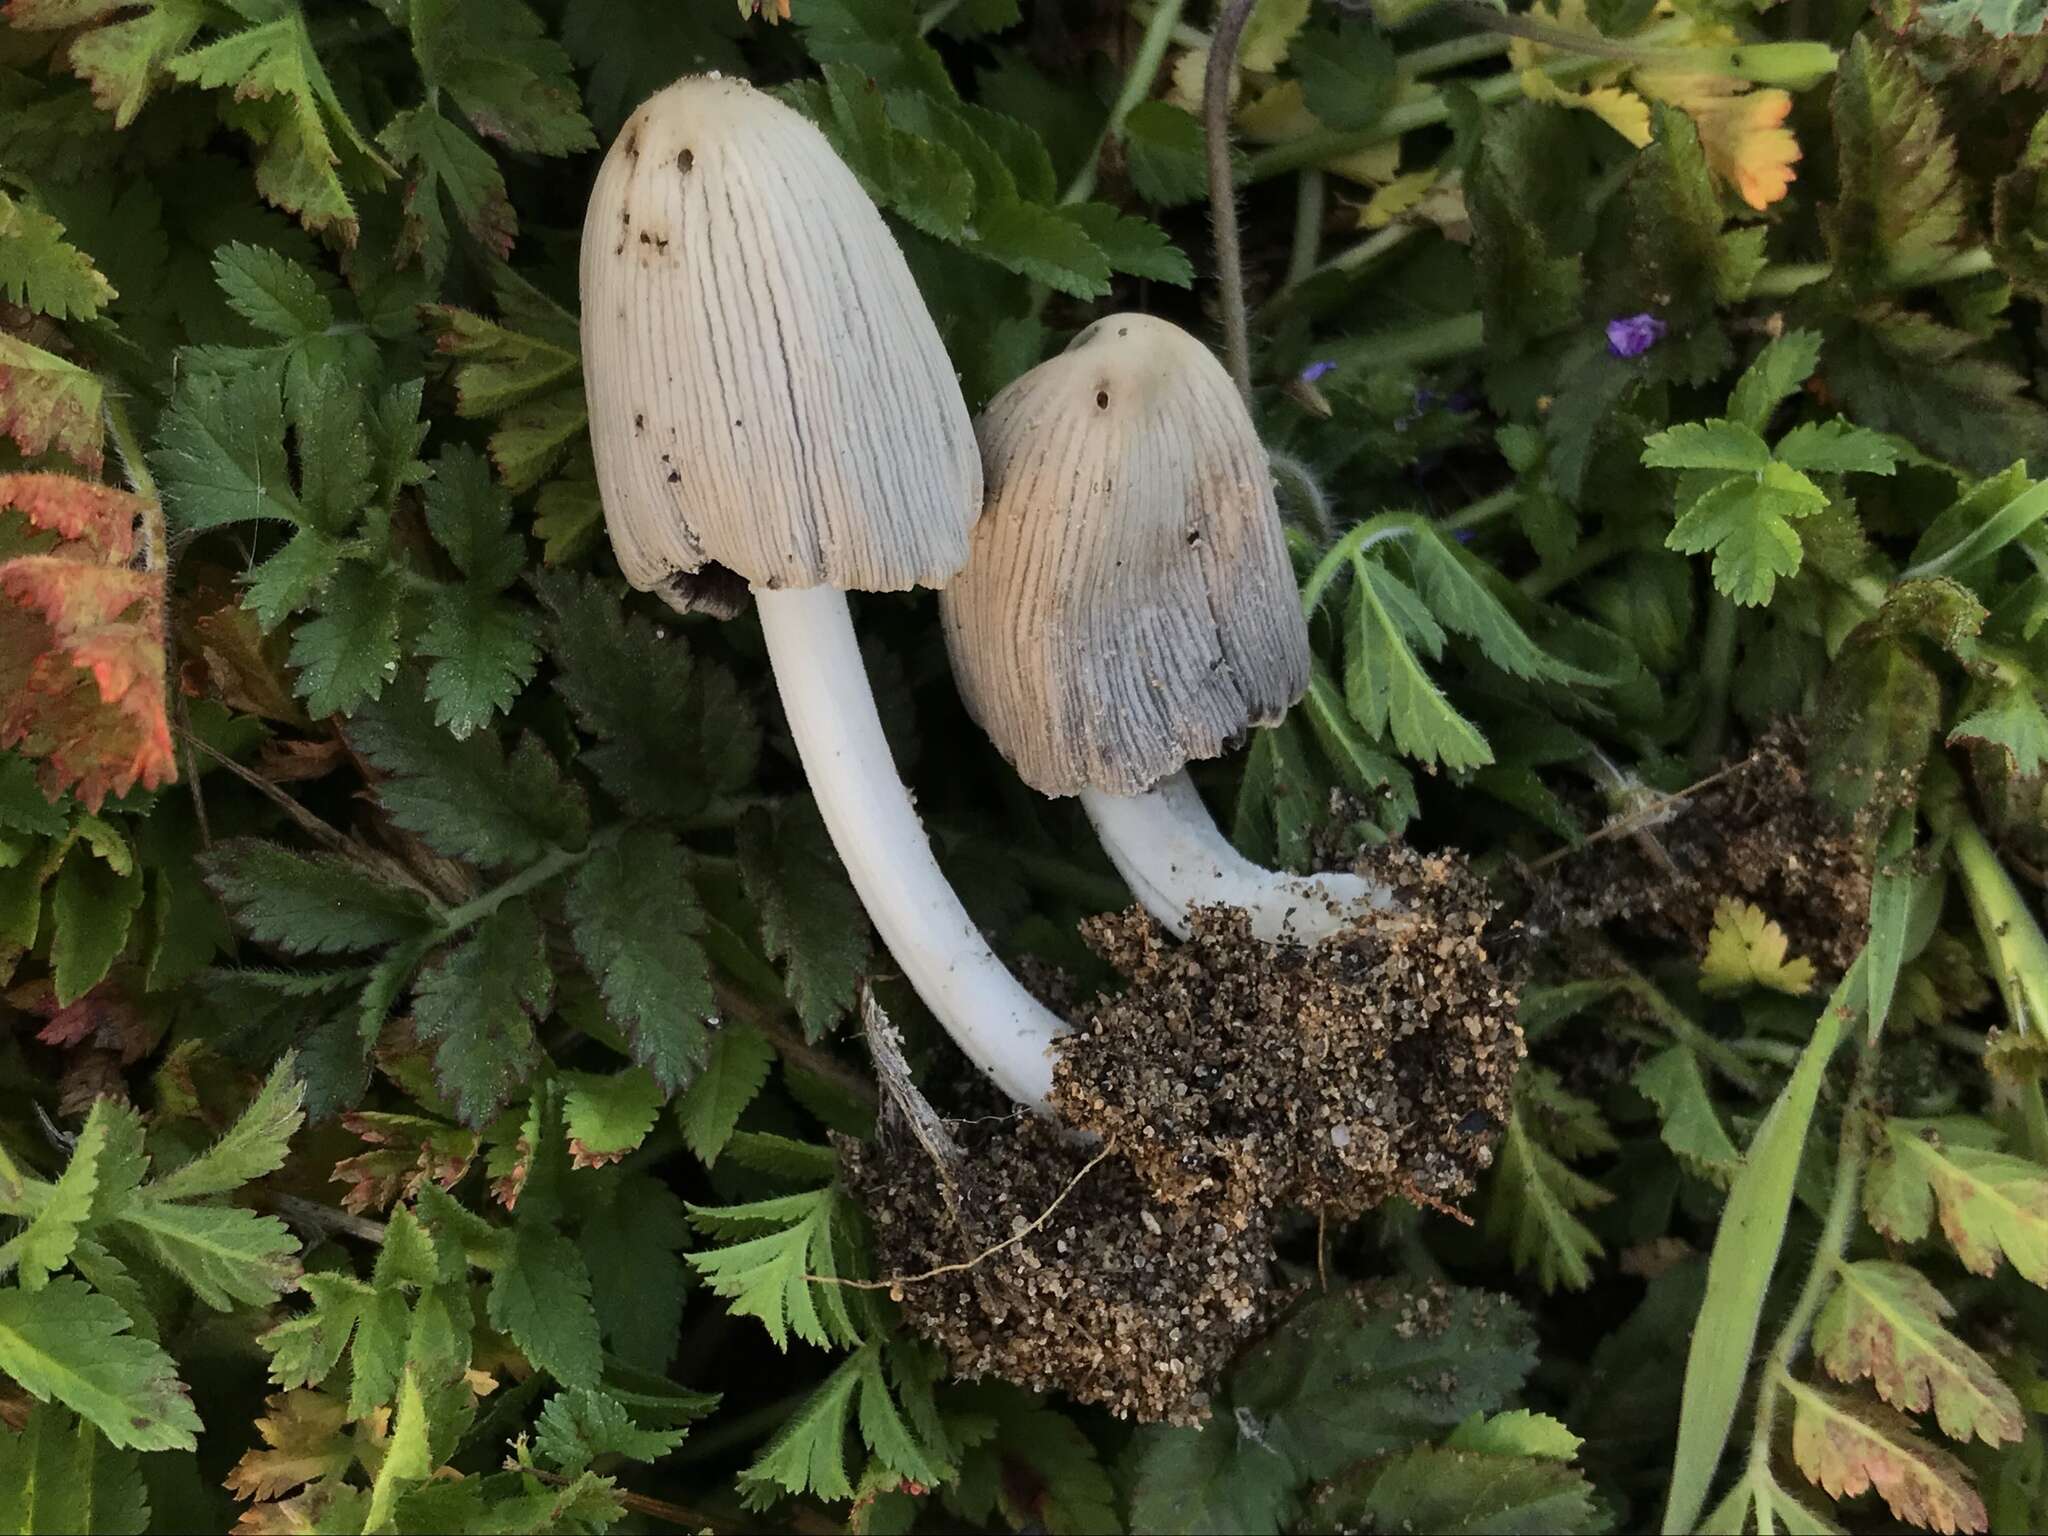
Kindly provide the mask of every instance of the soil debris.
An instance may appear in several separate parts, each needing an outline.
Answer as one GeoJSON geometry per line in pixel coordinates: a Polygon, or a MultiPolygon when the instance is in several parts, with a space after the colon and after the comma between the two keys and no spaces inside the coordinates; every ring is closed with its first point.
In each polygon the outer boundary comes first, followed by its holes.
{"type": "Polygon", "coordinates": [[[1663,937],[1676,937],[1703,955],[1719,901],[1732,898],[1752,903],[1784,929],[1792,954],[1809,958],[1824,972],[1842,975],[1864,944],[1874,862],[1868,817],[1848,819],[1812,793],[1805,768],[1805,743],[1794,727],[1780,725],[1758,741],[1746,759],[1736,760],[1703,789],[1673,801],[1665,818],[1645,829],[1665,859],[1660,863],[1634,838],[1605,839],[1565,858],[1540,893],[1532,924],[1570,928],[1598,927],[1616,919],[1663,937]]]}
{"type": "Polygon", "coordinates": [[[1130,983],[1089,1008],[1056,1067],[1051,1104],[1065,1122],[1117,1142],[1149,1190],[1170,1205],[1216,1209],[1233,1225],[1255,1228],[1276,1208],[1298,1206],[1346,1220],[1396,1194],[1439,1207],[1470,1193],[1508,1116],[1510,1088],[1523,1051],[1514,995],[1486,947],[1494,904],[1461,860],[1395,846],[1365,854],[1359,872],[1396,888],[1403,911],[1375,916],[1312,947],[1259,942],[1242,911],[1217,906],[1194,914],[1190,939],[1177,945],[1142,910],[1098,918],[1083,926],[1088,940],[1130,983]]]}
{"type": "Polygon", "coordinates": [[[874,1224],[878,1262],[885,1274],[916,1274],[969,1260],[1025,1229],[1073,1185],[1051,1219],[965,1270],[901,1286],[898,1299],[912,1328],[941,1347],[958,1377],[993,1375],[1033,1390],[1055,1390],[1142,1421],[1195,1424],[1209,1416],[1209,1388],[1235,1351],[1260,1328],[1277,1299],[1271,1275],[1272,1237],[1263,1220],[1229,1223],[1199,1204],[1168,1206],[1153,1200],[1127,1164],[1112,1155],[1073,1183],[1099,1149],[1076,1144],[1035,1116],[1014,1122],[951,1126],[962,1156],[937,1162],[894,1116],[873,1143],[840,1142],[845,1179],[874,1224]]]}

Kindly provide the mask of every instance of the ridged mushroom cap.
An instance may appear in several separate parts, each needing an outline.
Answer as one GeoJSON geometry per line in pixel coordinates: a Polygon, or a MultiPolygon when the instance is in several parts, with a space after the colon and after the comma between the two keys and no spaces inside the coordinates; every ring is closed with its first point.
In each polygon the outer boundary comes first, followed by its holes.
{"type": "Polygon", "coordinates": [[[1263,446],[1230,378],[1208,350],[1181,329],[1152,317],[1127,313],[1100,320],[992,400],[977,425],[989,485],[967,568],[940,596],[955,680],[971,713],[1026,782],[1046,795],[1141,793],[1194,759],[1217,756],[1248,727],[1276,723],[1308,685],[1310,651],[1263,446]]]}
{"type": "Polygon", "coordinates": [[[736,79],[688,76],[649,99],[629,118],[608,153],[588,204],[581,249],[582,341],[593,447],[609,533],[626,578],[640,590],[662,590],[679,606],[718,597],[718,583],[690,578],[714,562],[757,586],[894,590],[943,584],[962,566],[981,497],[981,468],[958,380],[901,254],[874,205],[816,127],[791,108],[736,79]]]}

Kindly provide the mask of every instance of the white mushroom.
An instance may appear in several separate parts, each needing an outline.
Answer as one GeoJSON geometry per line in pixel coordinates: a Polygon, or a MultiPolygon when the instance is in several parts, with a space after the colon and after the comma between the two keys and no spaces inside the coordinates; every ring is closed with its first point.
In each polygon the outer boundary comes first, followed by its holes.
{"type": "Polygon", "coordinates": [[[1049,796],[1078,795],[1106,850],[1140,901],[1161,923],[1185,938],[1192,907],[1220,903],[1247,909],[1258,937],[1311,942],[1394,900],[1389,892],[1347,873],[1303,877],[1271,872],[1241,857],[1220,833],[1183,770],[1188,760],[1218,756],[1249,727],[1276,723],[1308,685],[1310,652],[1262,446],[1239,396],[1216,359],[1190,335],[1157,318],[1125,313],[1095,322],[1062,353],[1018,379],[989,405],[978,425],[989,488],[968,567],[940,597],[954,674],[968,708],[1027,784],[1049,796]]]}
{"type": "Polygon", "coordinates": [[[1012,1097],[1041,1108],[1051,1083],[1051,1045],[1067,1026],[1025,992],[994,954],[940,872],[880,727],[843,592],[942,585],[964,562],[982,491],[979,459],[957,380],[900,252],[877,211],[820,132],[796,112],[738,80],[688,77],[651,98],[626,122],[601,168],[586,215],[581,253],[582,337],[593,444],[609,534],[628,581],[681,607],[732,610],[740,581],[751,587],[786,716],[822,814],[853,882],[896,962],[969,1057],[1012,1097]]]}

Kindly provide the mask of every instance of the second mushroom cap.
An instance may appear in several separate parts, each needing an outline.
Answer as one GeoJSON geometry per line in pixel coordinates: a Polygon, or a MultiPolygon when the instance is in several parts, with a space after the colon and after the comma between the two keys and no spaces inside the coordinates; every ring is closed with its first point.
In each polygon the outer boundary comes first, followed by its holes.
{"type": "Polygon", "coordinates": [[[1248,727],[1275,723],[1308,686],[1310,653],[1263,445],[1228,375],[1205,347],[1170,322],[1124,313],[1091,324],[1062,354],[1019,378],[991,402],[978,425],[988,489],[966,568],[940,598],[955,678],[972,714],[1027,783],[1047,795],[1142,793],[1192,760],[1220,755],[1248,727]]]}

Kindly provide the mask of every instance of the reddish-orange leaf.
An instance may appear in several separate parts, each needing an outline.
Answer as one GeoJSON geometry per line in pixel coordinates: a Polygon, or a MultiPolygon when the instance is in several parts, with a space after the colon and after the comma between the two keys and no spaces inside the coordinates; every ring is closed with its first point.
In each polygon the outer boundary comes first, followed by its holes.
{"type": "Polygon", "coordinates": [[[44,1022],[36,1037],[43,1044],[69,1049],[90,1045],[116,1052],[125,1065],[138,1061],[154,1047],[161,1032],[161,1020],[152,1019],[114,982],[103,982],[66,1006],[58,1003],[52,981],[44,979],[21,985],[7,994],[7,1003],[44,1022]]]}
{"type": "Polygon", "coordinates": [[[82,542],[105,560],[126,562],[134,552],[136,528],[149,503],[123,490],[68,475],[49,473],[0,474],[0,509],[13,508],[23,513],[34,526],[57,533],[67,541],[82,542]]]}
{"type": "Polygon", "coordinates": [[[1779,1378],[1794,1401],[1793,1456],[1803,1473],[1835,1499],[1853,1498],[1875,1488],[1898,1520],[1946,1535],[1987,1530],[1988,1514],[1961,1461],[1915,1434],[1903,1416],[1875,1401],[1826,1391],[1784,1375],[1779,1378]]]}
{"type": "Polygon", "coordinates": [[[134,525],[148,504],[85,481],[47,475],[0,476],[0,503],[18,507],[40,526],[58,532],[68,541],[54,553],[20,556],[0,564],[0,747],[18,746],[43,761],[42,786],[52,797],[70,787],[88,808],[96,811],[107,795],[174,781],[176,770],[166,711],[163,575],[125,564],[134,546],[134,525]]]}

